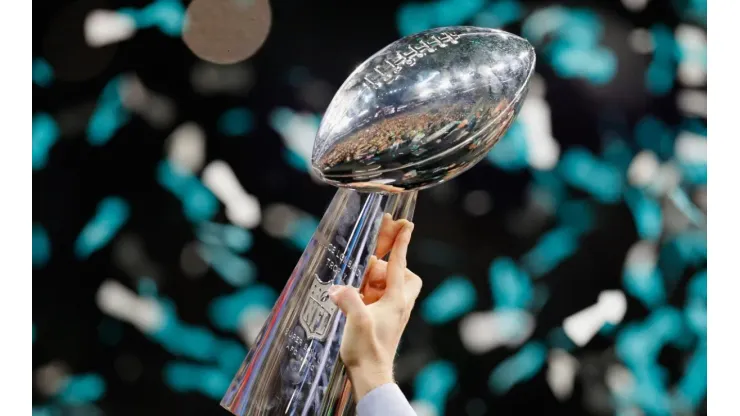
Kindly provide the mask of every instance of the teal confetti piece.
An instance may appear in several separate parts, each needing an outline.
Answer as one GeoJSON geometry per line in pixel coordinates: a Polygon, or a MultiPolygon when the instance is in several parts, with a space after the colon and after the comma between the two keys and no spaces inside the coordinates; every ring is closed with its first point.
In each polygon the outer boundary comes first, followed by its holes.
{"type": "Polygon", "coordinates": [[[208,263],[226,282],[235,287],[239,287],[244,286],[252,282],[256,277],[257,272],[254,263],[248,259],[242,258],[238,255],[231,252],[229,249],[222,246],[214,245],[200,244],[197,250],[202,259],[208,263]]]}
{"type": "Polygon", "coordinates": [[[219,131],[228,136],[243,136],[253,130],[255,121],[252,113],[248,108],[242,107],[236,107],[228,110],[221,115],[217,123],[219,131]]]}
{"type": "Polygon", "coordinates": [[[75,242],[74,250],[77,258],[86,258],[96,251],[107,245],[123,226],[128,219],[130,212],[129,204],[123,199],[116,197],[108,197],[99,203],[95,215],[82,230],[75,242]]]}
{"type": "Polygon", "coordinates": [[[215,327],[222,330],[229,331],[234,331],[239,327],[241,315],[250,308],[259,308],[267,310],[271,309],[277,299],[277,294],[273,288],[263,284],[254,284],[234,293],[217,298],[212,301],[209,307],[209,316],[215,327]]]}
{"type": "Polygon", "coordinates": [[[544,235],[531,250],[522,257],[522,264],[531,274],[535,278],[543,276],[553,270],[566,259],[572,255],[577,251],[579,245],[578,240],[578,235],[573,229],[562,227],[551,231],[544,235]]]}
{"type": "Polygon", "coordinates": [[[534,295],[532,283],[527,273],[520,268],[512,259],[505,257],[494,259],[489,269],[489,282],[492,292],[495,307],[498,309],[525,309],[532,303],[534,295]]]}
{"type": "Polygon", "coordinates": [[[83,374],[81,375],[75,375],[70,377],[63,388],[58,395],[59,400],[64,403],[73,404],[81,404],[94,402],[102,398],[106,390],[106,385],[103,379],[98,374],[83,374]]]}
{"type": "Polygon", "coordinates": [[[33,170],[38,170],[44,168],[47,162],[50,150],[59,139],[60,133],[57,123],[48,113],[38,113],[33,116],[32,123],[32,164],[33,170]]]}
{"type": "Polygon", "coordinates": [[[433,325],[443,324],[459,318],[473,309],[476,303],[476,289],[467,277],[457,276],[452,276],[447,278],[428,295],[424,300],[422,304],[421,314],[425,321],[433,325]]]}
{"type": "Polygon", "coordinates": [[[49,87],[54,80],[54,72],[52,67],[45,59],[41,58],[34,58],[32,65],[32,79],[34,84],[41,87],[49,87]]]}
{"type": "Polygon", "coordinates": [[[34,268],[40,268],[47,264],[51,256],[51,243],[47,232],[40,224],[34,224],[32,234],[32,259],[34,268]]]}
{"type": "Polygon", "coordinates": [[[437,410],[438,414],[443,414],[448,395],[457,383],[458,373],[453,364],[447,361],[433,361],[425,366],[422,370],[418,372],[413,382],[414,396],[414,400],[423,401],[430,404],[437,410]]]}
{"type": "Polygon", "coordinates": [[[547,357],[547,348],[543,345],[537,342],[530,342],[523,347],[516,354],[500,363],[492,372],[489,378],[489,386],[492,391],[497,394],[502,394],[511,389],[514,385],[528,380],[535,376],[541,369],[546,361],[547,357]]]}

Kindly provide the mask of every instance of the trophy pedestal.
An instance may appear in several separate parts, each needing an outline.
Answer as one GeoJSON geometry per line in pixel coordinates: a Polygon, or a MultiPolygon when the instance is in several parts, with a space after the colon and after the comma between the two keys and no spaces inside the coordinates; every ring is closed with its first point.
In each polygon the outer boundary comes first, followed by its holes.
{"type": "Polygon", "coordinates": [[[339,358],[339,350],[345,318],[329,298],[328,289],[333,283],[360,287],[369,258],[374,253],[382,217],[389,212],[394,219],[412,219],[417,191],[389,194],[357,191],[340,187],[283,290],[257,339],[221,402],[222,406],[236,416],[255,415],[349,415],[354,411],[351,389],[344,367],[339,358]]]}

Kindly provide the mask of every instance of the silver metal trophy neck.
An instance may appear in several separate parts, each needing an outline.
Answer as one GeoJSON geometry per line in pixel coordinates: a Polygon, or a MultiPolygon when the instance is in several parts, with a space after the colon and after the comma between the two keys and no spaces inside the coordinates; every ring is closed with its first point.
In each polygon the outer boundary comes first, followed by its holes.
{"type": "Polygon", "coordinates": [[[500,30],[474,27],[446,27],[433,29],[403,38],[389,45],[368,59],[353,72],[336,93],[325,114],[314,143],[312,158],[312,169],[323,181],[333,185],[371,191],[398,192],[429,187],[455,177],[479,162],[507,130],[519,110],[535,66],[535,53],[531,44],[522,38],[500,30]]]}

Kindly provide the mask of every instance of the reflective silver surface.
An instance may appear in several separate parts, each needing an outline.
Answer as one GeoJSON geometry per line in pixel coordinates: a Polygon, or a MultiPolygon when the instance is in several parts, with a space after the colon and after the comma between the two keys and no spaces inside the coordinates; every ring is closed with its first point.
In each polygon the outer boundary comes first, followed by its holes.
{"type": "Polygon", "coordinates": [[[370,255],[374,253],[383,214],[388,213],[394,219],[412,219],[417,192],[390,194],[360,192],[350,189],[339,189],[274,306],[270,315],[221,402],[222,406],[237,416],[256,415],[346,415],[351,413],[354,403],[344,367],[339,359],[339,348],[342,337],[345,319],[328,297],[328,290],[332,283],[360,287],[370,255]]]}
{"type": "Polygon", "coordinates": [[[374,55],[357,68],[339,89],[324,116],[314,146],[312,161],[314,172],[323,180],[334,185],[389,192],[424,188],[452,178],[477,163],[503,135],[518,112],[535,65],[534,48],[524,39],[500,30],[471,27],[448,27],[430,30],[398,40],[374,55]]]}
{"type": "Polygon", "coordinates": [[[315,141],[312,161],[313,169],[325,182],[342,187],[336,194],[276,303],[261,332],[221,402],[222,406],[236,415],[353,415],[355,410],[351,386],[339,356],[339,344],[343,335],[344,317],[328,298],[327,291],[332,283],[361,287],[370,254],[374,253],[382,216],[387,212],[394,219],[412,219],[418,190],[449,179],[474,165],[503,135],[517,114],[535,64],[534,50],[525,40],[502,31],[468,27],[451,27],[431,30],[401,39],[380,51],[354,71],[336,94],[325,115],[315,141]]]}

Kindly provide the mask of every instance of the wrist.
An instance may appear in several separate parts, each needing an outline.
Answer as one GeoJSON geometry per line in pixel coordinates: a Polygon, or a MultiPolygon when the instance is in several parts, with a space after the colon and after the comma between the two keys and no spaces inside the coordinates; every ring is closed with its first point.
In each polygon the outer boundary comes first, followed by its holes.
{"type": "Polygon", "coordinates": [[[348,373],[351,381],[356,402],[358,402],[368,393],[379,386],[390,383],[394,383],[392,369],[381,366],[364,366],[360,366],[348,367],[348,373]]]}

